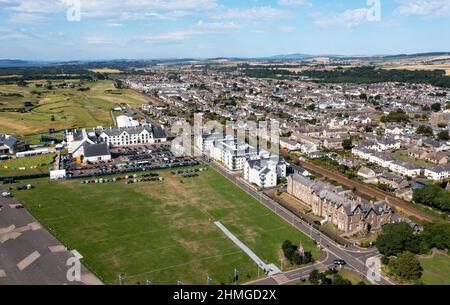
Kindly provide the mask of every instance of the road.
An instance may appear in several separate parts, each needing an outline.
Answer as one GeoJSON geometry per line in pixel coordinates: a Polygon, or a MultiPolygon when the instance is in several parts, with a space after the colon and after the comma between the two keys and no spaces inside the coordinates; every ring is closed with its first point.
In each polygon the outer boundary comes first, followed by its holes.
{"type": "MultiPolygon", "coordinates": [[[[81,281],[69,281],[67,274],[71,266],[66,265],[69,258],[74,257],[72,253],[68,251],[44,228],[35,219],[26,209],[17,209],[13,207],[19,203],[13,198],[4,198],[0,197],[0,285],[72,285],[95,284],[103,284],[95,276],[81,264],[81,281]]],[[[5,187],[0,187],[0,193],[5,191],[5,187]]]]}
{"type": "Polygon", "coordinates": [[[305,161],[301,161],[301,165],[306,169],[317,173],[327,177],[328,178],[336,181],[340,184],[344,185],[351,188],[356,188],[357,192],[382,200],[388,199],[390,205],[402,211],[410,216],[413,216],[426,221],[433,221],[435,218],[423,212],[422,212],[415,209],[408,203],[390,194],[383,191],[371,188],[363,184],[353,180],[349,179],[343,175],[322,167],[320,167],[310,162],[305,161]]]}
{"type": "MultiPolygon", "coordinates": [[[[328,257],[326,261],[322,263],[322,267],[326,268],[333,265],[333,260],[337,258],[345,260],[348,267],[365,276],[366,276],[368,269],[366,266],[366,260],[370,257],[379,255],[376,249],[368,250],[362,250],[354,248],[343,248],[315,229],[311,226],[299,219],[296,215],[285,209],[261,192],[259,192],[223,167],[214,162],[205,161],[212,167],[239,187],[244,190],[279,216],[303,233],[319,243],[322,249],[328,252],[328,257]]],[[[291,271],[285,273],[289,280],[294,280],[304,278],[307,272],[312,270],[316,266],[311,266],[302,271],[302,269],[291,271]]],[[[382,276],[380,280],[374,284],[385,285],[390,285],[395,284],[388,279],[382,276]]],[[[264,279],[254,283],[258,284],[268,284],[274,280],[268,279],[264,279]]]]}

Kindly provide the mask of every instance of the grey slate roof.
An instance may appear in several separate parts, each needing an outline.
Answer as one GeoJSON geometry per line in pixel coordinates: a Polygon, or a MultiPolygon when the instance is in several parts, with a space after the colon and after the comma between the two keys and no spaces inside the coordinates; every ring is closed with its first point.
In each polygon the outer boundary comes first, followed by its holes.
{"type": "Polygon", "coordinates": [[[0,144],[4,144],[6,146],[10,148],[14,147],[14,146],[18,141],[15,137],[11,136],[6,137],[6,135],[0,135],[0,144]]]}
{"type": "Polygon", "coordinates": [[[313,190],[320,199],[328,202],[335,205],[337,209],[342,205],[347,215],[353,215],[355,211],[360,207],[364,215],[366,215],[373,209],[378,215],[382,212],[391,210],[387,202],[383,201],[372,204],[367,202],[365,202],[361,199],[356,199],[352,192],[348,191],[342,191],[342,189],[334,187],[333,185],[319,181],[320,182],[315,182],[308,178],[297,174],[294,174],[292,177],[294,181],[298,182],[313,190]]]}
{"type": "Polygon", "coordinates": [[[84,156],[87,157],[94,157],[99,156],[110,155],[110,153],[108,145],[106,143],[92,144],[85,143],[83,146],[84,150],[84,156]]]}
{"type": "Polygon", "coordinates": [[[116,128],[105,129],[101,130],[97,130],[97,134],[100,135],[104,133],[110,137],[113,136],[119,136],[124,132],[126,132],[131,135],[136,135],[141,133],[145,130],[151,134],[153,134],[153,138],[159,139],[162,138],[167,138],[167,136],[165,132],[161,127],[151,126],[138,126],[138,127],[116,128]]]}

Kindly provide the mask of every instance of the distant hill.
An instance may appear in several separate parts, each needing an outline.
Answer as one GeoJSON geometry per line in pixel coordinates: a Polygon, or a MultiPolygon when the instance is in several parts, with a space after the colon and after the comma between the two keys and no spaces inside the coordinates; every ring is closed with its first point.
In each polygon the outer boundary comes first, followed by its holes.
{"type": "Polygon", "coordinates": [[[310,58],[317,57],[314,55],[295,53],[296,54],[277,55],[266,57],[261,59],[272,60],[302,60],[310,58]]]}
{"type": "Polygon", "coordinates": [[[31,67],[42,66],[47,65],[43,62],[37,62],[21,60],[13,60],[7,59],[1,60],[0,58],[0,68],[12,68],[31,67]]]}
{"type": "Polygon", "coordinates": [[[445,56],[450,55],[450,52],[428,52],[430,53],[425,53],[407,54],[389,55],[381,57],[385,60],[404,59],[411,59],[419,57],[426,57],[441,56],[445,56]]]}
{"type": "Polygon", "coordinates": [[[232,61],[258,60],[277,61],[286,61],[293,60],[300,61],[323,57],[329,58],[332,60],[355,60],[370,61],[405,60],[424,57],[443,56],[450,55],[450,52],[431,52],[427,53],[406,54],[386,55],[349,55],[327,54],[306,54],[300,53],[273,55],[273,56],[255,58],[233,57],[220,57],[204,59],[196,58],[183,58],[149,59],[126,59],[104,60],[84,60],[62,61],[35,61],[8,59],[0,59],[0,68],[15,68],[38,67],[61,66],[83,66],[87,67],[104,66],[118,67],[118,68],[130,66],[143,67],[149,64],[168,63],[174,64],[179,63],[188,63],[192,61],[220,62],[229,60],[232,61]]]}

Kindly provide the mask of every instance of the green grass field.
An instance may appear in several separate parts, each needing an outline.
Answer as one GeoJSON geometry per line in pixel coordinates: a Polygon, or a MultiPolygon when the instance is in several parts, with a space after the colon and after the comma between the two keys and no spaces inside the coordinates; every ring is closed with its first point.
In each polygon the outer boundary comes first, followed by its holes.
{"type": "Polygon", "coordinates": [[[355,271],[347,269],[342,269],[344,270],[340,270],[339,273],[344,279],[347,279],[351,281],[353,285],[357,285],[359,282],[363,282],[367,285],[371,285],[370,281],[367,280],[364,276],[359,273],[358,273],[355,271]]]}
{"type": "Polygon", "coordinates": [[[312,241],[214,170],[200,173],[200,177],[187,179],[171,175],[168,170],[160,172],[166,181],[127,185],[122,182],[111,184],[80,184],[79,180],[56,182],[41,179],[33,181],[36,189],[15,194],[20,202],[63,243],[80,252],[84,257],[84,263],[106,283],[117,283],[117,274],[126,275],[125,283],[132,284],[150,279],[154,284],[175,284],[178,279],[187,284],[205,284],[207,275],[214,276],[213,284],[232,284],[233,268],[240,268],[240,283],[255,279],[258,273],[257,265],[214,225],[213,221],[219,221],[267,263],[280,264],[281,244],[287,239],[303,245],[307,250],[312,250],[315,258],[319,257],[319,251],[312,241]]]}
{"type": "MultiPolygon", "coordinates": [[[[21,136],[47,132],[51,127],[58,130],[76,127],[96,127],[100,125],[107,126],[113,125],[110,114],[110,110],[119,105],[126,105],[136,107],[151,100],[147,97],[128,89],[115,89],[112,81],[83,82],[81,86],[91,88],[87,91],[79,91],[75,88],[57,88],[49,90],[45,88],[38,88],[35,84],[45,84],[45,81],[34,81],[29,83],[27,87],[20,87],[15,84],[0,85],[0,132],[13,134],[21,136]],[[11,111],[11,108],[22,108],[25,101],[31,102],[36,106],[29,112],[23,113],[11,111]]],[[[65,82],[80,83],[79,79],[65,82]]],[[[62,81],[53,81],[54,85],[62,81]]]]}
{"type": "Polygon", "coordinates": [[[435,254],[433,258],[420,258],[421,265],[424,270],[422,275],[421,280],[424,284],[431,285],[450,285],[450,260],[449,256],[441,254],[435,254]]]}
{"type": "Polygon", "coordinates": [[[56,154],[44,154],[46,155],[41,155],[23,158],[12,159],[4,161],[0,161],[0,177],[17,176],[26,175],[30,175],[44,173],[48,173],[50,168],[54,161],[56,154]]]}

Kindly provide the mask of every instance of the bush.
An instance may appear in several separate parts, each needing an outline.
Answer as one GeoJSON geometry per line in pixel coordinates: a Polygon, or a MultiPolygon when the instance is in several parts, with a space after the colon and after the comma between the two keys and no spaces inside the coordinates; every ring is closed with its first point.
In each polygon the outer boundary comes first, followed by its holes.
{"type": "Polygon", "coordinates": [[[419,134],[427,136],[432,136],[433,134],[433,129],[431,127],[424,125],[422,125],[417,128],[416,133],[419,134]]]}
{"type": "Polygon", "coordinates": [[[441,186],[434,184],[428,185],[415,190],[413,194],[413,198],[414,202],[422,204],[433,207],[446,212],[450,212],[450,191],[445,190],[441,186]]]}
{"type": "Polygon", "coordinates": [[[442,131],[438,133],[438,138],[439,140],[448,141],[450,138],[449,133],[446,129],[445,131],[442,131]]]}
{"type": "Polygon", "coordinates": [[[291,241],[287,240],[283,243],[282,247],[283,253],[286,258],[292,263],[296,265],[307,264],[313,261],[312,257],[312,253],[309,251],[303,251],[303,253],[300,253],[297,246],[293,245],[291,241]]]}
{"type": "Polygon", "coordinates": [[[389,265],[389,261],[390,261],[389,257],[385,256],[382,256],[381,259],[381,263],[384,265],[389,265]]]}
{"type": "Polygon", "coordinates": [[[413,228],[406,223],[402,222],[402,223],[387,224],[383,228],[382,234],[378,236],[376,241],[376,245],[379,251],[386,256],[396,255],[406,250],[415,253],[419,253],[419,240],[414,234],[413,228]]]}
{"type": "Polygon", "coordinates": [[[420,264],[419,260],[417,259],[413,253],[409,252],[406,252],[399,254],[397,258],[392,260],[389,265],[390,271],[395,275],[405,280],[411,281],[421,279],[423,269],[420,264]]]}

